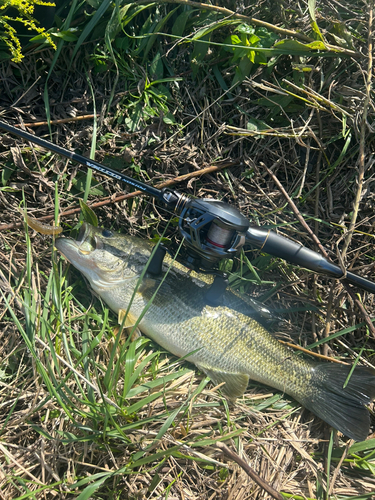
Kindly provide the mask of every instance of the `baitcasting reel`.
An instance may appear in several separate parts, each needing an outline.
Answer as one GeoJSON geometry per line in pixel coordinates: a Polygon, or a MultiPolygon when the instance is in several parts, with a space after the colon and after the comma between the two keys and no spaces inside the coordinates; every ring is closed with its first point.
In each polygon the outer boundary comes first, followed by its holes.
{"type": "MultiPolygon", "coordinates": [[[[249,227],[249,221],[235,208],[221,201],[208,199],[187,199],[183,209],[180,213],[179,226],[179,232],[184,239],[184,243],[187,248],[187,255],[186,260],[188,267],[210,269],[214,267],[222,258],[232,258],[244,246],[246,233],[249,227]]],[[[176,211],[180,208],[177,206],[176,211]]]]}
{"type": "MultiPolygon", "coordinates": [[[[93,169],[108,176],[124,182],[159,200],[165,207],[175,212],[179,217],[178,229],[184,243],[184,251],[179,261],[188,268],[217,275],[207,295],[207,301],[211,306],[219,305],[227,283],[226,276],[215,269],[222,258],[231,258],[239,252],[243,246],[248,244],[265,252],[315,272],[339,279],[358,286],[368,292],[375,293],[375,283],[350,272],[343,273],[340,267],[330,262],[318,253],[275,233],[268,229],[251,226],[249,221],[239,210],[224,202],[211,199],[192,199],[174,190],[166,188],[160,190],[111,169],[80,155],[0,121],[0,128],[93,169]]],[[[159,246],[147,270],[154,275],[160,274],[163,260],[166,250],[159,246]]]]}

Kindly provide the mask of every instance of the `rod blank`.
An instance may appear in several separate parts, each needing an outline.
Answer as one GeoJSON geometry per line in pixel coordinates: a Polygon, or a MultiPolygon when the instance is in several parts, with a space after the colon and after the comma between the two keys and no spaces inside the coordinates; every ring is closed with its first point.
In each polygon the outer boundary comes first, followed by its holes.
{"type": "Polygon", "coordinates": [[[122,181],[136,188],[137,189],[163,201],[162,191],[132,178],[103,165],[93,160],[87,158],[79,154],[70,151],[49,141],[33,135],[25,131],[10,125],[4,122],[0,121],[0,128],[24,139],[61,155],[94,170],[112,178],[122,181]]]}

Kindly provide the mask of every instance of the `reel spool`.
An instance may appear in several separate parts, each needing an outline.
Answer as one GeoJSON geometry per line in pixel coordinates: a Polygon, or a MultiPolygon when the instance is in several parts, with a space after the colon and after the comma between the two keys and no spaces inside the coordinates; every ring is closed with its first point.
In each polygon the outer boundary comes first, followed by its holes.
{"type": "Polygon", "coordinates": [[[242,248],[245,243],[246,235],[250,222],[237,209],[221,201],[209,199],[189,199],[182,210],[180,216],[178,229],[180,234],[184,239],[184,244],[187,251],[186,259],[188,267],[195,269],[202,268],[208,270],[212,269],[218,261],[224,258],[231,258],[242,248]]]}

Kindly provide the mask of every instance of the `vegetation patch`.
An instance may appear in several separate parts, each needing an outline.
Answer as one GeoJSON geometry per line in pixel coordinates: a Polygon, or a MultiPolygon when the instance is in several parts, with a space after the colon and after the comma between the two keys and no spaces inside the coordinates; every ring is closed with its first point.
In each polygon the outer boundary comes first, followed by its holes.
{"type": "MultiPolygon", "coordinates": [[[[154,186],[172,186],[187,195],[219,199],[235,205],[254,225],[272,229],[315,250],[323,249],[336,264],[374,281],[373,78],[373,3],[358,1],[241,2],[237,1],[198,2],[189,0],[124,2],[62,0],[54,2],[0,2],[0,119],[154,186]],[[52,21],[38,20],[37,6],[53,10],[52,21]],[[10,19],[23,19],[15,27],[10,19]]],[[[144,336],[133,340],[100,299],[90,292],[82,276],[59,255],[53,245],[54,234],[41,234],[24,224],[24,214],[75,235],[84,217],[106,229],[157,240],[160,236],[172,252],[178,245],[175,216],[144,195],[133,196],[128,187],[0,130],[0,481],[3,498],[122,499],[152,498],[253,499],[271,498],[225,451],[224,444],[285,498],[324,500],[372,498],[375,494],[373,434],[358,444],[335,432],[294,401],[273,389],[251,382],[244,396],[233,406],[209,380],[185,360],[178,359],[144,336]]],[[[312,273],[250,247],[237,257],[223,264],[233,289],[265,306],[272,313],[262,320],[279,340],[308,351],[299,354],[374,367],[373,295],[357,287],[348,293],[342,282],[312,273]]]]}

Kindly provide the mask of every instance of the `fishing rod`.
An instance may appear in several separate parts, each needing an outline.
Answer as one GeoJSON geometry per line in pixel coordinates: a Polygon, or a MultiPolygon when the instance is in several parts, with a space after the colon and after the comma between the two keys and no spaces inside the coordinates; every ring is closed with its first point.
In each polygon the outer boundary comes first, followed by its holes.
{"type": "MultiPolygon", "coordinates": [[[[267,253],[317,273],[338,279],[359,287],[371,293],[375,293],[375,283],[367,279],[348,271],[343,273],[342,269],[318,253],[270,230],[250,225],[250,221],[236,208],[220,200],[191,198],[175,190],[167,188],[158,189],[109,168],[101,164],[6,123],[0,121],[0,128],[15,135],[83,165],[109,177],[119,180],[157,199],[165,208],[173,210],[179,217],[178,230],[184,241],[185,251],[180,262],[191,269],[216,274],[208,301],[213,305],[219,305],[222,294],[227,284],[225,276],[214,268],[222,258],[231,258],[239,252],[244,245],[248,244],[267,253]]],[[[156,275],[160,273],[166,249],[160,246],[147,270],[156,275]]]]}

